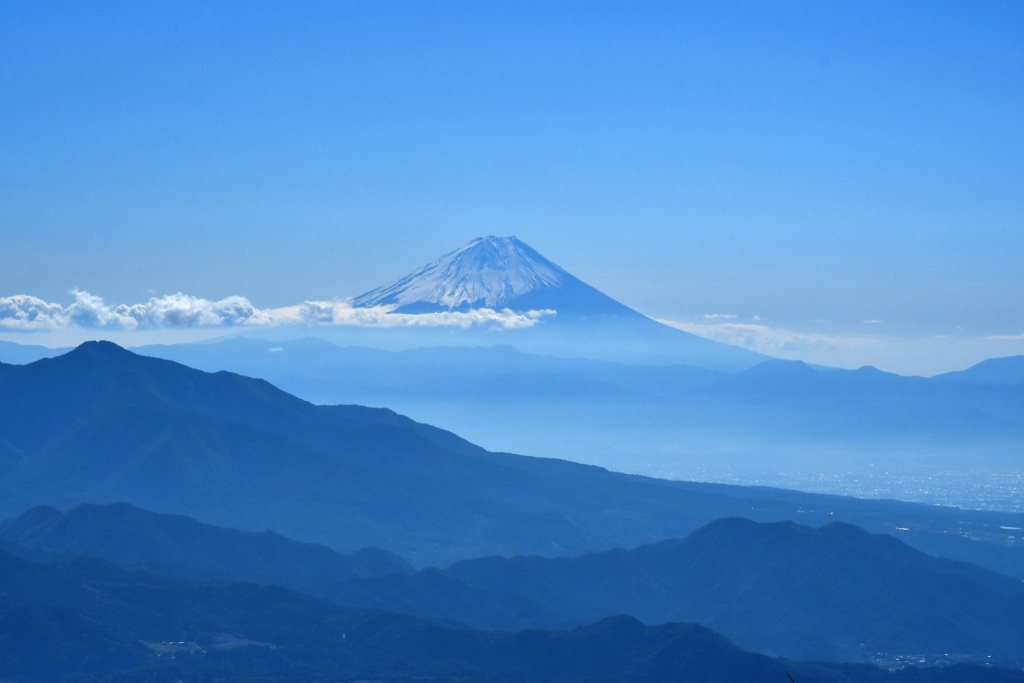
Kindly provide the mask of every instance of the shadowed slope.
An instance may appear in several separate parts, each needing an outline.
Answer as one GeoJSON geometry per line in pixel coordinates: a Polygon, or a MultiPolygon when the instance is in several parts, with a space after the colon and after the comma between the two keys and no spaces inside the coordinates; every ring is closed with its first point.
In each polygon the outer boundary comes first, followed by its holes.
{"type": "Polygon", "coordinates": [[[273,532],[244,532],[203,524],[182,515],[163,515],[140,509],[125,502],[106,505],[83,504],[63,513],[51,508],[35,508],[15,519],[0,523],[0,538],[34,548],[64,553],[88,555],[113,561],[127,567],[136,566],[183,575],[271,583],[297,588],[326,579],[334,581],[383,575],[412,573],[412,567],[393,554],[379,549],[365,549],[351,555],[341,555],[323,546],[297,542],[273,532]]]}
{"type": "Polygon", "coordinates": [[[584,622],[608,614],[630,614],[650,623],[693,621],[720,631],[744,647],[789,657],[857,661],[877,652],[991,654],[1005,664],[1019,666],[1024,645],[1024,583],[977,567],[923,554],[892,537],[870,534],[850,524],[831,524],[817,530],[791,523],[758,524],[744,519],[723,519],[707,525],[683,539],[569,559],[526,557],[472,560],[454,564],[448,572],[469,584],[482,589],[518,592],[584,622]]]}

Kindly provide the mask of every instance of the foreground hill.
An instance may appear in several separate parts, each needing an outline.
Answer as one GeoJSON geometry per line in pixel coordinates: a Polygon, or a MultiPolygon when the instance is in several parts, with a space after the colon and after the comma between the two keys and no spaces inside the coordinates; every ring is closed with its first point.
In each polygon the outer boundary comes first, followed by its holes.
{"type": "Polygon", "coordinates": [[[64,512],[45,507],[34,508],[15,519],[0,522],[0,540],[63,555],[84,555],[108,560],[130,568],[139,568],[192,579],[239,580],[287,587],[346,606],[368,607],[425,617],[438,622],[491,629],[560,628],[584,625],[583,620],[566,618],[532,599],[513,593],[475,588],[440,570],[428,569],[415,574],[411,567],[389,552],[369,548],[346,556],[322,546],[300,543],[271,532],[244,532],[200,523],[185,516],[157,514],[125,503],[102,505],[83,504],[64,512]]]}
{"type": "Polygon", "coordinates": [[[64,513],[38,508],[0,526],[0,538],[51,551],[82,553],[148,569],[166,568],[178,575],[200,578],[243,579],[291,587],[341,605],[407,613],[446,623],[501,630],[576,628],[613,615],[630,615],[645,623],[692,622],[713,628],[748,650],[796,659],[869,662],[884,653],[921,656],[932,662],[957,657],[1015,667],[1024,666],[1024,582],[969,565],[925,555],[888,536],[869,534],[856,527],[836,523],[815,530],[788,522],[760,524],[740,519],[717,520],[682,539],[568,559],[532,557],[488,558],[458,562],[444,571],[429,569],[413,574],[400,563],[376,560],[371,565],[335,554],[323,547],[302,545],[273,534],[254,534],[210,527],[185,518],[154,514],[123,504],[79,507],[64,513]]]}
{"type": "Polygon", "coordinates": [[[928,556],[889,536],[873,535],[849,524],[831,524],[817,530],[789,523],[760,524],[743,519],[723,519],[705,526],[683,539],[569,559],[550,559],[537,557],[491,558],[455,563],[447,572],[475,588],[519,593],[583,622],[609,614],[629,614],[651,624],[690,620],[720,631],[745,648],[793,658],[862,661],[879,652],[989,655],[1009,666],[1024,665],[1024,583],[971,565],[928,556]]]}
{"type": "Polygon", "coordinates": [[[0,522],[0,538],[28,547],[67,554],[92,556],[110,560],[127,567],[143,567],[151,570],[200,578],[240,580],[298,588],[314,586],[328,577],[331,581],[413,573],[413,567],[390,552],[370,547],[345,556],[323,546],[297,542],[273,532],[243,532],[200,523],[186,516],[158,514],[123,503],[106,505],[82,504],[66,512],[47,507],[36,507],[16,519],[0,522]]]}
{"type": "Polygon", "coordinates": [[[392,681],[426,678],[443,681],[601,681],[626,683],[674,680],[785,681],[788,672],[802,683],[825,682],[975,681],[985,683],[1024,681],[1024,674],[995,668],[965,666],[889,673],[876,668],[784,662],[745,652],[712,631],[688,623],[647,627],[628,617],[614,617],[571,631],[486,632],[449,628],[407,616],[338,607],[280,588],[244,583],[197,583],[153,573],[126,570],[114,564],[87,558],[31,559],[0,548],[0,669],[7,680],[47,683],[73,680],[140,681],[210,680],[256,681],[371,680],[392,681]]]}
{"type": "Polygon", "coordinates": [[[297,539],[349,552],[372,545],[388,549],[420,566],[494,554],[572,555],[681,537],[715,519],[739,515],[763,522],[796,519],[812,525],[845,520],[870,530],[902,533],[904,540],[928,552],[972,560],[1014,576],[1024,573],[1024,549],[1007,544],[1001,526],[1024,527],[1024,515],[974,512],[884,501],[865,501],[776,490],[675,482],[619,474],[568,462],[488,452],[442,430],[416,423],[390,411],[350,406],[314,406],[263,382],[228,373],[203,373],[169,361],[138,356],[110,343],[92,342],[62,356],[22,366],[3,366],[0,375],[0,514],[10,518],[40,504],[65,509],[84,503],[126,502],[158,512],[188,514],[201,521],[248,530],[273,529],[297,539]]]}

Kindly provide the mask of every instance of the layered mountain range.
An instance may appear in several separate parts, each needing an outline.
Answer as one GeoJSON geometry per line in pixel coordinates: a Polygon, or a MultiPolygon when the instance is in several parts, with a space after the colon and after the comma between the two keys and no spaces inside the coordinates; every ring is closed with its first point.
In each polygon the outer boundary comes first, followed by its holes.
{"type": "Polygon", "coordinates": [[[746,652],[715,632],[691,623],[646,626],[628,616],[613,617],[570,631],[527,630],[514,633],[457,628],[406,615],[338,605],[277,586],[232,581],[214,582],[133,569],[86,556],[51,556],[7,543],[0,551],[0,671],[6,680],[57,683],[68,681],[158,682],[186,680],[279,681],[374,680],[571,682],[596,681],[648,683],[668,680],[787,681],[787,674],[804,683],[899,683],[913,681],[1004,683],[1024,681],[1024,674],[1006,668],[962,664],[926,670],[885,671],[874,667],[785,661],[746,652]]]}
{"type": "Polygon", "coordinates": [[[865,662],[885,652],[916,653],[938,659],[944,656],[1013,666],[1024,665],[1024,582],[979,567],[922,554],[890,536],[869,534],[855,526],[833,523],[816,530],[789,522],[761,524],[741,519],[719,519],[680,539],[562,559],[529,556],[480,558],[417,572],[386,551],[370,549],[344,556],[321,546],[301,544],[269,532],[254,534],[205,525],[181,516],[159,515],[123,504],[82,505],[65,512],[39,507],[0,525],[0,539],[39,550],[104,558],[128,567],[197,580],[244,581],[285,586],[343,606],[406,613],[456,627],[507,630],[576,628],[618,615],[629,615],[649,625],[691,621],[714,629],[748,650],[795,659],[865,662]]]}
{"type": "Polygon", "coordinates": [[[651,681],[693,677],[732,681],[797,676],[799,681],[913,681],[877,668],[786,662],[744,651],[704,626],[712,626],[743,647],[767,655],[817,659],[960,665],[928,670],[928,680],[1022,680],[1003,666],[1018,667],[1024,627],[1020,622],[1024,550],[1007,540],[1005,529],[1024,528],[1022,515],[643,478],[563,461],[489,452],[447,432],[382,409],[309,404],[262,381],[226,372],[208,373],[93,341],[61,356],[25,365],[0,365],[0,514],[11,519],[0,526],[0,668],[14,680],[64,681],[76,675],[118,681],[232,677],[237,680],[432,677],[443,680],[651,681]]]}
{"type": "Polygon", "coordinates": [[[0,679],[19,681],[327,680],[634,681],[694,680],[901,681],[1022,681],[1024,641],[1024,514],[648,478],[562,460],[490,451],[443,429],[364,403],[397,407],[490,445],[608,464],[635,471],[667,469],[698,453],[717,461],[743,452],[745,461],[784,469],[802,461],[842,468],[899,450],[879,461],[901,469],[923,454],[930,465],[1006,467],[1024,440],[1024,366],[1020,358],[994,359],[966,371],[928,379],[900,377],[870,369],[839,371],[768,359],[664,327],[584,284],[515,238],[480,238],[352,304],[404,313],[462,312],[478,308],[541,311],[532,327],[488,337],[494,330],[442,331],[404,351],[336,346],[322,339],[243,339],[129,351],[107,342],[90,342],[66,353],[0,345],[0,354],[25,365],[0,365],[0,520],[0,649],[0,679]]]}
{"type": "Polygon", "coordinates": [[[1011,575],[1021,571],[1023,550],[991,530],[999,526],[1024,527],[1024,515],[941,509],[925,506],[636,477],[564,461],[489,452],[443,430],[421,424],[384,409],[313,405],[281,391],[266,382],[224,372],[206,373],[164,360],[140,356],[107,342],[90,342],[63,356],[22,366],[0,366],[0,514],[12,516],[43,503],[63,510],[79,503],[129,502],[153,511],[191,514],[202,521],[258,531],[270,528],[298,539],[349,551],[376,544],[422,566],[491,554],[532,553],[563,556],[680,537],[719,517],[740,516],[762,521],[851,522],[875,532],[898,532],[918,547],[955,558],[974,559],[1011,575]],[[992,540],[981,545],[970,538],[992,540]]]}
{"type": "Polygon", "coordinates": [[[931,378],[905,377],[868,368],[829,371],[796,361],[771,360],[737,373],[680,365],[641,365],[526,353],[508,345],[472,347],[439,346],[398,351],[339,346],[314,338],[287,341],[238,338],[212,343],[138,348],[139,353],[170,359],[206,370],[226,369],[266,379],[300,397],[318,403],[354,403],[389,407],[416,419],[448,429],[486,447],[597,464],[614,470],[683,478],[709,476],[752,481],[780,471],[790,475],[788,487],[799,488],[801,474],[809,483],[850,473],[889,496],[911,495],[888,487],[895,476],[917,474],[924,481],[938,472],[955,472],[964,491],[960,500],[926,499],[963,505],[1013,505],[1012,489],[1001,499],[984,500],[1001,489],[983,473],[999,473],[1008,480],[1016,470],[1024,431],[1024,358],[993,359],[972,369],[931,378]]]}
{"type": "MultiPolygon", "coordinates": [[[[138,351],[210,371],[229,370],[269,380],[292,394],[316,403],[382,406],[455,432],[484,447],[601,465],[616,470],[665,477],[755,482],[915,499],[967,506],[1021,509],[1012,486],[1024,433],[1024,372],[1020,358],[994,359],[969,370],[931,378],[902,377],[868,368],[846,372],[775,360],[669,328],[637,313],[579,280],[515,237],[482,237],[396,281],[355,298],[355,306],[384,306],[399,312],[446,313],[480,307],[554,311],[526,329],[398,327],[379,328],[325,327],[263,331],[269,339],[234,338],[215,343],[144,347],[138,351]],[[927,485],[936,477],[948,479],[949,484],[927,485]]],[[[0,360],[22,363],[57,353],[51,349],[0,344],[0,360]]]]}

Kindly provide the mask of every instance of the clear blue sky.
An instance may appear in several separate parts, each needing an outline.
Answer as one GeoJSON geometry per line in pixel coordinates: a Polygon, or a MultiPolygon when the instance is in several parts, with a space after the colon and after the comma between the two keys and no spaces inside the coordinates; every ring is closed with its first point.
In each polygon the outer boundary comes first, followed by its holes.
{"type": "MultiPolygon", "coordinates": [[[[237,294],[264,308],[360,294],[482,234],[515,234],[579,277],[646,314],[691,325],[750,324],[796,335],[791,355],[814,334],[834,339],[877,339],[912,356],[928,353],[931,365],[888,363],[895,370],[920,370],[1024,350],[1024,340],[986,338],[1024,335],[1024,2],[771,2],[731,3],[373,2],[1,2],[0,9],[0,298],[24,294],[68,305],[75,287],[121,305],[177,292],[214,300],[237,294]]],[[[884,356],[854,344],[840,364],[885,364],[884,356]]]]}

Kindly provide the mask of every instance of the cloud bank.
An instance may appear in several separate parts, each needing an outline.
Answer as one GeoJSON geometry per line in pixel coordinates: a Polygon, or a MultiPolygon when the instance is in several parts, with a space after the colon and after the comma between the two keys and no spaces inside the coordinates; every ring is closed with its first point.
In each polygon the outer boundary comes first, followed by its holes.
{"type": "Polygon", "coordinates": [[[217,301],[212,301],[179,293],[150,299],[143,304],[109,306],[102,298],[81,290],[73,290],[74,303],[66,306],[26,295],[0,298],[0,330],[45,331],[63,329],[70,327],[117,330],[152,329],[171,327],[206,327],[251,324],[270,324],[271,318],[266,312],[258,310],[245,297],[233,296],[217,301]]]}
{"type": "Polygon", "coordinates": [[[301,306],[275,310],[276,318],[286,324],[335,325],[351,325],[363,327],[453,327],[468,328],[474,326],[495,326],[507,329],[531,327],[544,318],[556,315],[555,311],[550,309],[516,312],[509,309],[497,310],[485,308],[462,311],[449,311],[417,314],[393,313],[395,306],[353,307],[348,301],[305,301],[301,306]]]}
{"type": "Polygon", "coordinates": [[[109,306],[102,298],[81,290],[73,290],[74,302],[67,306],[26,295],[0,297],[0,331],[51,331],[75,327],[89,329],[130,330],[251,326],[324,325],[371,327],[452,327],[493,326],[508,329],[530,327],[546,317],[556,315],[554,310],[516,312],[509,310],[480,309],[463,312],[444,312],[417,314],[393,314],[393,306],[356,308],[346,301],[307,301],[299,305],[274,309],[257,309],[246,297],[234,296],[215,301],[178,293],[150,299],[142,304],[109,306]]]}

